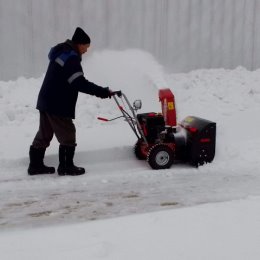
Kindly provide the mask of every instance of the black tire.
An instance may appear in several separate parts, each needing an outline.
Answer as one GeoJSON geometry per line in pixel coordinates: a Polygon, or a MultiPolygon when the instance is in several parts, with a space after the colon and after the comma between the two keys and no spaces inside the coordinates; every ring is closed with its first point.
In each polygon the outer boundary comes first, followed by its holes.
{"type": "Polygon", "coordinates": [[[164,144],[157,144],[150,149],[147,156],[147,161],[153,170],[154,169],[166,169],[170,168],[174,161],[174,151],[168,146],[164,144]]]}
{"type": "Polygon", "coordinates": [[[145,160],[146,158],[146,156],[142,153],[141,149],[141,145],[143,141],[142,139],[138,139],[138,140],[135,145],[133,149],[134,151],[134,153],[137,159],[141,160],[145,160]]]}

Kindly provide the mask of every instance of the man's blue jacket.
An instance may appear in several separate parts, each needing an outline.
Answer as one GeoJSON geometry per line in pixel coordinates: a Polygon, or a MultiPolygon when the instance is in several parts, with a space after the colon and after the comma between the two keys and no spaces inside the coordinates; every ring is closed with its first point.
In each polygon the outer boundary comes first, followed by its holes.
{"type": "Polygon", "coordinates": [[[75,109],[79,91],[87,94],[94,95],[100,98],[108,98],[110,94],[109,88],[104,88],[93,83],[85,79],[81,64],[81,56],[77,51],[71,40],[67,40],[66,42],[58,44],[50,50],[49,57],[50,62],[41,88],[39,94],[36,108],[41,111],[54,115],[67,118],[75,118],[75,109]]]}

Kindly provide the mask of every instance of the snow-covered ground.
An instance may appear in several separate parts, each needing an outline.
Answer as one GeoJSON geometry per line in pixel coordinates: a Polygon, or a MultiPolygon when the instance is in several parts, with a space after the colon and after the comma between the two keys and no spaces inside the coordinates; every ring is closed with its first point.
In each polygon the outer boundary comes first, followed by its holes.
{"type": "MultiPolygon", "coordinates": [[[[217,122],[217,144],[215,161],[197,169],[187,165],[174,165],[171,169],[158,171],[151,170],[146,162],[136,160],[132,152],[132,148],[136,138],[126,123],[120,120],[104,123],[97,120],[98,116],[111,118],[120,115],[113,100],[102,100],[82,94],[78,99],[76,124],[78,145],[75,160],[77,164],[86,168],[87,174],[79,177],[39,176],[29,177],[26,172],[28,164],[28,150],[38,126],[38,111],[34,108],[41,83],[43,78],[35,79],[20,78],[11,82],[0,82],[0,198],[0,259],[175,259],[260,259],[260,227],[260,139],[259,135],[260,121],[260,70],[250,72],[241,67],[234,70],[217,69],[213,70],[199,70],[184,74],[171,74],[163,69],[150,54],[138,50],[114,51],[91,52],[84,60],[84,69],[88,79],[116,90],[120,89],[132,100],[142,98],[144,108],[139,112],[160,111],[160,104],[158,100],[158,89],[168,87],[175,93],[178,121],[189,115],[197,116],[217,122]]],[[[58,142],[54,139],[46,154],[45,163],[58,167],[58,142]]]]}

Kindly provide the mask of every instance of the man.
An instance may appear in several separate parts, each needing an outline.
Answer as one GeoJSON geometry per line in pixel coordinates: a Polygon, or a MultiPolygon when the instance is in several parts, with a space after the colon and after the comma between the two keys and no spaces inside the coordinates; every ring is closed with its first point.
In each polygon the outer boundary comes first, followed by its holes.
{"type": "Polygon", "coordinates": [[[94,95],[99,98],[110,98],[112,93],[108,88],[104,88],[88,81],[84,76],[81,64],[81,56],[86,53],[90,45],[90,38],[79,26],[75,31],[72,40],[68,40],[57,45],[50,50],[49,57],[50,62],[41,88],[38,96],[37,107],[40,113],[40,118],[39,129],[34,139],[29,152],[30,162],[28,170],[28,175],[47,174],[51,174],[55,172],[55,168],[51,167],[45,166],[43,161],[46,149],[49,146],[54,134],[60,144],[59,149],[59,165],[57,170],[59,175],[70,175],[74,176],[84,174],[86,169],[75,166],[73,161],[76,145],[76,132],[73,120],[75,117],[75,108],[79,91],[87,94],[94,95]]]}

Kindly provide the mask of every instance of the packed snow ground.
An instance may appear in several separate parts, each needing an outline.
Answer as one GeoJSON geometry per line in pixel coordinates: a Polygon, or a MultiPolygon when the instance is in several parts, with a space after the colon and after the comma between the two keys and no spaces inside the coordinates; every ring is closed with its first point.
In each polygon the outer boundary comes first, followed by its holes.
{"type": "Polygon", "coordinates": [[[260,201],[259,197],[245,200],[201,205],[199,206],[159,212],[85,223],[47,228],[24,230],[7,232],[0,236],[1,259],[10,259],[14,260],[27,259],[31,260],[60,259],[68,260],[73,259],[82,260],[88,259],[92,260],[101,259],[113,260],[152,259],[173,260],[171,259],[226,260],[234,259],[239,260],[259,260],[260,250],[259,243],[260,239],[259,206],[260,201]]]}
{"type": "MultiPolygon", "coordinates": [[[[20,78],[16,81],[8,82],[0,82],[0,165],[1,169],[0,180],[0,259],[55,259],[59,258],[70,259],[165,259],[259,259],[260,253],[257,245],[260,240],[260,173],[260,139],[259,135],[260,119],[260,70],[251,72],[241,68],[230,70],[219,69],[194,71],[184,74],[171,74],[163,69],[150,54],[138,50],[92,52],[84,61],[84,69],[88,79],[104,86],[109,86],[115,90],[121,89],[132,101],[140,98],[143,102],[143,109],[139,112],[160,111],[158,88],[170,88],[175,95],[178,117],[178,121],[189,115],[197,116],[217,122],[217,144],[215,161],[197,169],[187,165],[174,165],[171,169],[159,171],[151,170],[146,162],[136,160],[131,150],[136,139],[126,123],[120,120],[107,123],[103,123],[95,119],[99,116],[111,118],[120,115],[113,100],[102,100],[82,94],[78,99],[76,124],[78,145],[75,160],[77,164],[86,168],[87,174],[79,177],[39,176],[31,177],[26,174],[28,163],[28,150],[38,126],[38,112],[35,108],[36,99],[43,78],[35,79],[20,78]],[[7,243],[12,240],[12,247],[7,243]],[[28,245],[33,241],[32,248],[28,245]]],[[[46,154],[46,164],[58,167],[58,142],[54,139],[46,154]]]]}

